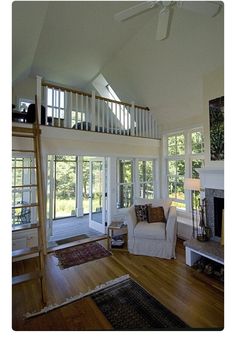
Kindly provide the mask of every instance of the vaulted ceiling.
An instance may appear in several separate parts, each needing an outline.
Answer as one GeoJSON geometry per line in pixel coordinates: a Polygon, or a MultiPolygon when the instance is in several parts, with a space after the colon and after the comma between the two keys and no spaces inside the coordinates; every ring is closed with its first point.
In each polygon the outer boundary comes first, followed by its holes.
{"type": "Polygon", "coordinates": [[[204,75],[219,67],[223,67],[224,59],[224,18],[223,7],[217,16],[212,18],[175,7],[172,16],[171,25],[168,38],[162,41],[156,41],[155,37],[159,7],[155,8],[121,23],[114,20],[114,14],[139,2],[115,1],[41,1],[17,2],[13,3],[12,57],[13,86],[28,77],[40,75],[45,79],[57,83],[78,88],[85,91],[92,89],[92,80],[101,72],[122,100],[129,101],[134,101],[138,104],[149,106],[161,123],[170,120],[173,116],[177,119],[201,114],[199,104],[202,100],[202,79],[204,75]]]}

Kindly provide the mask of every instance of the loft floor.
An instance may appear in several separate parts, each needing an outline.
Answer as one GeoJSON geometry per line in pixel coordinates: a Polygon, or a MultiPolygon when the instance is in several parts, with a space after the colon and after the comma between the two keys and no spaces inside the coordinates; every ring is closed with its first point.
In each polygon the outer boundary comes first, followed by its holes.
{"type": "MultiPolygon", "coordinates": [[[[167,260],[150,257],[132,255],[127,252],[114,251],[112,256],[90,262],[61,271],[57,264],[57,259],[50,253],[46,258],[46,272],[48,296],[48,304],[61,303],[67,298],[92,289],[101,284],[125,274],[129,274],[160,301],[164,305],[192,328],[222,328],[224,324],[224,292],[194,277],[195,270],[185,265],[185,258],[183,242],[178,239],[177,246],[177,260],[167,260]]],[[[23,319],[23,315],[27,312],[37,311],[41,309],[39,283],[29,282],[14,287],[12,292],[13,330],[29,330],[33,327],[23,319]]],[[[72,304],[71,309],[66,311],[66,317],[58,311],[58,319],[63,320],[63,330],[71,330],[71,320],[75,318],[75,310],[82,313],[73,325],[73,330],[103,329],[110,328],[103,320],[98,328],[100,316],[94,312],[94,324],[88,323],[91,318],[89,306],[89,302],[82,301],[75,308],[72,304]]],[[[30,270],[35,266],[35,258],[13,264],[13,273],[16,274],[23,269],[30,270]]],[[[39,319],[34,320],[34,330],[55,330],[56,322],[47,317],[46,324],[42,325],[39,319]]],[[[106,240],[100,242],[106,247],[106,240]]]]}

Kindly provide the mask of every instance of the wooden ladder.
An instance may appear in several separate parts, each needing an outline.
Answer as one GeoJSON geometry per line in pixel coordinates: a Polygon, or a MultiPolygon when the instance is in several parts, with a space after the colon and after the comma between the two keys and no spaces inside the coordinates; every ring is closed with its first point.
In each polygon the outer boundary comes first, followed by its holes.
{"type": "Polygon", "coordinates": [[[44,258],[44,251],[46,250],[45,243],[44,223],[45,221],[44,217],[43,198],[43,188],[41,160],[41,155],[40,136],[41,132],[37,118],[38,116],[36,112],[36,123],[33,124],[32,128],[16,126],[12,128],[12,136],[24,139],[33,139],[33,149],[12,149],[13,153],[27,157],[27,153],[34,156],[34,164],[26,167],[13,167],[13,168],[21,169],[23,173],[27,168],[31,173],[31,170],[34,170],[36,178],[36,184],[17,185],[13,186],[12,190],[35,187],[37,192],[37,203],[22,203],[12,207],[13,213],[17,209],[29,209],[35,207],[38,213],[37,223],[25,223],[13,226],[12,232],[23,231],[27,231],[31,229],[37,229],[38,241],[38,245],[35,247],[31,247],[12,251],[12,258],[14,262],[22,259],[22,256],[27,256],[29,257],[37,254],[39,261],[39,269],[30,273],[26,273],[13,277],[12,284],[14,285],[36,279],[40,279],[41,295],[43,305],[46,305],[47,300],[46,297],[45,269],[44,258]]]}

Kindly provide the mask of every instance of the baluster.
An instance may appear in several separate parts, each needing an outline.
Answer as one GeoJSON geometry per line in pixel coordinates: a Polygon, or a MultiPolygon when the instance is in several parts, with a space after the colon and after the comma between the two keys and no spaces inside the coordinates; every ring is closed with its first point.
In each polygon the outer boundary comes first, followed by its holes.
{"type": "Polygon", "coordinates": [[[48,87],[46,87],[48,86],[44,87],[44,102],[46,110],[45,111],[45,125],[47,125],[48,119],[47,120],[48,114],[48,87]]]}
{"type": "Polygon", "coordinates": [[[104,134],[105,128],[105,116],[104,118],[105,114],[105,102],[106,101],[102,100],[102,131],[104,134]]]}
{"type": "Polygon", "coordinates": [[[97,130],[99,133],[101,128],[100,127],[100,101],[101,100],[97,99],[97,130]]]}
{"type": "Polygon", "coordinates": [[[78,93],[75,93],[75,126],[77,130],[78,128],[79,125],[78,124],[78,93]]]}
{"type": "Polygon", "coordinates": [[[89,124],[88,120],[89,116],[89,109],[88,96],[86,96],[86,100],[85,104],[86,110],[85,109],[86,124],[86,130],[90,129],[89,128],[89,124]]]}
{"type": "Polygon", "coordinates": [[[38,123],[41,124],[41,97],[42,81],[42,77],[41,77],[37,75],[36,78],[36,86],[37,102],[38,106],[37,111],[34,112],[38,112],[38,123]]]}
{"type": "Polygon", "coordinates": [[[85,118],[84,109],[84,97],[81,93],[81,119],[80,130],[84,130],[84,116],[85,118]]]}
{"type": "Polygon", "coordinates": [[[123,118],[122,122],[123,126],[123,135],[125,135],[126,134],[125,129],[125,107],[122,103],[122,110],[123,118]]]}
{"type": "Polygon", "coordinates": [[[58,94],[58,127],[62,126],[61,125],[60,113],[61,109],[60,107],[61,95],[61,89],[59,89],[58,94]]]}
{"type": "Polygon", "coordinates": [[[139,118],[139,136],[142,136],[142,122],[141,117],[142,119],[141,114],[141,110],[142,109],[138,108],[139,118]]]}
{"type": "Polygon", "coordinates": [[[91,130],[94,131],[95,131],[95,125],[96,119],[95,114],[96,116],[95,109],[95,91],[92,91],[91,104],[91,116],[90,114],[91,130]]]}
{"type": "Polygon", "coordinates": [[[106,128],[108,134],[109,132],[109,106],[107,101],[106,103],[106,115],[107,127],[106,128]]]}
{"type": "Polygon", "coordinates": [[[52,88],[52,126],[54,126],[54,88],[52,88]]]}
{"type": "Polygon", "coordinates": [[[145,120],[144,111],[145,110],[141,109],[142,115],[142,128],[143,126],[142,132],[142,136],[145,137],[145,120]]]}
{"type": "Polygon", "coordinates": [[[119,134],[121,135],[122,126],[121,123],[121,104],[118,104],[119,119],[119,134]]]}
{"type": "Polygon", "coordinates": [[[115,106],[115,134],[117,134],[117,130],[118,120],[118,114],[117,105],[119,104],[115,103],[114,102],[115,106]]]}
{"type": "Polygon", "coordinates": [[[134,136],[134,112],[135,108],[134,106],[134,102],[132,102],[131,110],[129,111],[131,111],[130,114],[130,119],[131,123],[130,121],[131,125],[130,127],[131,131],[131,136],[134,136]]]}
{"type": "Polygon", "coordinates": [[[64,127],[68,128],[69,126],[70,128],[69,122],[70,122],[69,118],[68,103],[68,93],[66,90],[64,93],[64,127]]]}

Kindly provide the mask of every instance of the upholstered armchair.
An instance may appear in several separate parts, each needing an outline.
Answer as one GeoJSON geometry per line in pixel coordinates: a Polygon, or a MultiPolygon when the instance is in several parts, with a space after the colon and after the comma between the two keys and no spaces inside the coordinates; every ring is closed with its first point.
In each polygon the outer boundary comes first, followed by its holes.
{"type": "MultiPolygon", "coordinates": [[[[170,205],[172,202],[160,199],[155,201],[142,201],[141,203],[142,205],[151,203],[153,207],[163,207],[165,218],[163,222],[153,222],[149,223],[147,220],[141,221],[137,218],[136,210],[134,205],[130,207],[127,214],[128,234],[128,249],[130,253],[138,255],[144,255],[156,257],[164,258],[168,259],[175,258],[176,239],[177,227],[177,220],[176,207],[170,205]]],[[[139,201],[136,205],[140,204],[139,201]]]]}

